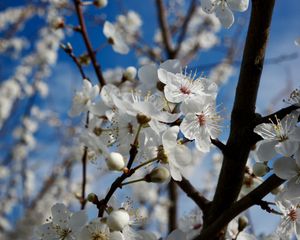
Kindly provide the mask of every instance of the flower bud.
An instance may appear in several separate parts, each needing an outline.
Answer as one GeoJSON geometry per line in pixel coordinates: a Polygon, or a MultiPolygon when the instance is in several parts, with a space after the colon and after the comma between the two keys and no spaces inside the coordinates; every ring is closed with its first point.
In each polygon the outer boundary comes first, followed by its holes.
{"type": "Polygon", "coordinates": [[[62,18],[58,17],[54,19],[53,19],[51,23],[51,27],[56,30],[62,28],[64,28],[64,20],[62,18]]]}
{"type": "Polygon", "coordinates": [[[163,163],[163,164],[167,164],[169,162],[168,157],[164,150],[163,145],[160,145],[158,148],[157,155],[157,159],[163,163]]]}
{"type": "Polygon", "coordinates": [[[282,185],[278,187],[277,187],[270,192],[274,195],[275,195],[279,194],[282,190],[283,189],[282,185]]]}
{"type": "Polygon", "coordinates": [[[108,2],[107,0],[94,0],[93,4],[97,7],[100,8],[102,8],[106,6],[108,2]]]}
{"type": "Polygon", "coordinates": [[[107,224],[111,231],[121,231],[129,224],[130,218],[129,214],[124,209],[120,209],[118,210],[112,211],[108,217],[107,218],[107,224]]]}
{"type": "Polygon", "coordinates": [[[158,167],[154,169],[151,172],[145,176],[145,181],[148,182],[162,183],[166,181],[170,176],[169,170],[167,168],[163,167],[158,167]]]}
{"type": "Polygon", "coordinates": [[[257,162],[253,165],[253,172],[255,175],[256,176],[261,177],[265,175],[265,174],[269,172],[270,169],[269,168],[265,163],[257,162]]]}
{"type": "Polygon", "coordinates": [[[145,115],[141,114],[137,114],[136,118],[137,118],[138,123],[142,125],[146,124],[151,121],[151,117],[149,117],[145,115]]]}
{"type": "Polygon", "coordinates": [[[242,216],[238,218],[238,230],[239,232],[243,231],[248,224],[248,219],[244,216],[242,216]]]}
{"type": "Polygon", "coordinates": [[[135,79],[137,73],[137,69],[135,67],[131,66],[129,68],[128,66],[123,74],[123,76],[124,76],[126,80],[131,80],[135,79]]]}
{"type": "Polygon", "coordinates": [[[123,170],[123,169],[125,166],[124,158],[123,157],[120,153],[116,152],[111,152],[108,156],[106,160],[107,168],[108,166],[109,170],[119,171],[123,170]]]}
{"type": "Polygon", "coordinates": [[[88,193],[87,200],[90,202],[96,204],[98,203],[98,198],[96,194],[92,193],[90,193],[89,195],[88,193]]]}

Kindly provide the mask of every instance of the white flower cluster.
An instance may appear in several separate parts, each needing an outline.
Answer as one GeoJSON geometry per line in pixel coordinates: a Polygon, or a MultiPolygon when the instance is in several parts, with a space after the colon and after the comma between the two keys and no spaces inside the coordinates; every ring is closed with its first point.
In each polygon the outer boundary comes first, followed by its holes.
{"type": "Polygon", "coordinates": [[[184,139],[178,138],[183,134],[188,143],[194,141],[197,149],[202,152],[208,152],[211,145],[211,138],[216,138],[220,131],[220,117],[216,111],[215,103],[217,90],[217,86],[204,77],[189,73],[181,68],[179,61],[175,60],[168,60],[158,67],[151,65],[143,66],[138,72],[140,83],[135,90],[127,91],[122,91],[114,85],[108,84],[103,87],[100,92],[97,85],[93,86],[89,81],[84,80],[82,90],[75,93],[70,115],[76,116],[89,111],[90,119],[89,129],[82,132],[81,140],[93,154],[94,158],[101,156],[105,158],[109,169],[120,171],[125,167],[124,158],[111,157],[110,152],[116,152],[116,146],[123,157],[128,156],[131,145],[136,140],[139,144],[139,157],[147,160],[152,159],[168,166],[173,179],[180,181],[185,168],[192,164],[192,151],[183,143],[184,139]],[[145,89],[144,83],[148,85],[148,89],[153,89],[153,93],[145,93],[140,89],[145,89]],[[162,92],[154,88],[158,84],[164,85],[162,92]],[[168,126],[177,122],[175,126],[168,126]],[[99,92],[100,98],[96,98],[99,92]]]}
{"type": "MultiPolygon", "coordinates": [[[[116,209],[110,208],[108,215],[102,218],[97,218],[88,222],[88,218],[85,211],[81,211],[73,213],[69,211],[65,205],[61,203],[58,203],[51,207],[52,217],[48,218],[46,223],[37,228],[36,235],[41,240],[63,239],[82,240],[93,240],[97,239],[104,240],[156,240],[157,238],[155,234],[144,230],[136,231],[131,228],[130,225],[137,224],[136,216],[125,208],[116,209]]],[[[186,239],[184,233],[179,230],[176,230],[168,236],[166,240],[182,240],[186,239]]]]}
{"type": "MultiPolygon", "coordinates": [[[[276,203],[283,215],[282,217],[282,221],[277,230],[277,234],[283,239],[289,239],[294,232],[298,240],[300,237],[300,230],[299,232],[300,220],[299,213],[300,207],[299,202],[300,190],[300,128],[298,124],[299,112],[295,110],[281,120],[280,120],[275,116],[276,120],[269,123],[264,123],[257,126],[254,131],[262,137],[262,141],[258,142],[256,151],[257,159],[261,162],[255,163],[255,171],[257,174],[262,176],[269,172],[271,168],[268,167],[269,160],[275,159],[272,166],[271,166],[274,173],[279,177],[287,181],[277,198],[276,203]]],[[[294,96],[297,91],[296,89],[291,96],[294,96]]],[[[297,105],[297,101],[293,102],[297,105]]]]}
{"type": "Polygon", "coordinates": [[[201,4],[202,8],[205,12],[210,14],[214,12],[219,19],[223,27],[227,28],[231,27],[234,21],[234,16],[232,11],[244,12],[248,9],[249,1],[250,0],[201,0],[201,4]]]}
{"type": "Polygon", "coordinates": [[[137,13],[133,11],[129,11],[126,15],[118,15],[117,20],[114,24],[108,21],[107,20],[104,24],[103,32],[105,36],[108,40],[109,44],[111,44],[114,51],[121,54],[126,54],[130,51],[129,50],[128,44],[133,44],[139,36],[140,32],[140,28],[142,24],[142,21],[140,17],[137,13]]]}

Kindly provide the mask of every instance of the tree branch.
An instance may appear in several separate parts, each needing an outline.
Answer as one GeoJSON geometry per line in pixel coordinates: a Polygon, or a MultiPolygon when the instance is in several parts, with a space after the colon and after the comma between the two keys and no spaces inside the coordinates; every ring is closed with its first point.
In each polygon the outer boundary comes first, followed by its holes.
{"type": "Polygon", "coordinates": [[[251,192],[241,199],[235,203],[228,209],[223,212],[220,217],[219,217],[208,227],[202,231],[200,236],[196,237],[195,240],[203,240],[212,239],[212,237],[222,229],[235,217],[255,204],[259,204],[262,198],[263,198],[274,189],[281,185],[285,180],[281,179],[273,174],[259,186],[251,192]]]}
{"type": "Polygon", "coordinates": [[[168,225],[168,231],[169,233],[176,229],[177,227],[177,204],[178,200],[177,187],[175,181],[171,179],[168,186],[169,194],[169,198],[171,201],[171,205],[169,206],[168,225]]]}
{"type": "Polygon", "coordinates": [[[157,11],[159,23],[163,40],[168,56],[168,58],[173,58],[174,51],[172,47],[172,38],[168,24],[167,20],[166,11],[165,6],[164,8],[163,0],[156,0],[157,11]]]}
{"type": "MultiPolygon", "coordinates": [[[[256,118],[255,109],[256,99],[264,61],[265,53],[271,23],[273,8],[276,0],[252,0],[252,6],[251,17],[243,57],[237,89],[233,108],[231,116],[231,124],[230,135],[226,145],[227,150],[224,154],[224,158],[217,186],[212,205],[207,216],[204,220],[203,232],[205,232],[206,228],[210,228],[212,223],[235,202],[239,194],[242,184],[244,176],[244,171],[247,160],[252,145],[250,137],[253,133],[254,123],[256,118]]],[[[210,239],[219,239],[214,237],[221,231],[220,227],[209,235],[210,239]]],[[[201,239],[204,239],[201,233],[201,239]]],[[[221,226],[223,228],[226,224],[221,226]]]]}
{"type": "Polygon", "coordinates": [[[80,30],[90,58],[100,85],[100,87],[104,86],[105,84],[105,80],[102,73],[101,68],[99,64],[96,59],[95,53],[92,46],[87,33],[86,27],[82,10],[81,5],[81,1],[79,0],[74,0],[74,3],[76,11],[80,26],[80,30]]]}
{"type": "Polygon", "coordinates": [[[64,51],[64,52],[68,54],[76,65],[80,73],[82,78],[84,79],[88,79],[85,74],[81,64],[80,63],[74,54],[71,45],[67,44],[66,46],[62,44],[60,45],[61,47],[64,51]]]}
{"type": "Polygon", "coordinates": [[[210,201],[200,194],[194,187],[187,179],[183,177],[181,182],[177,181],[176,182],[177,184],[187,195],[189,197],[194,201],[203,212],[205,212],[210,203],[210,201]]]}
{"type": "Polygon", "coordinates": [[[261,118],[258,118],[255,124],[256,126],[263,123],[270,123],[271,121],[276,122],[276,117],[281,120],[282,119],[287,115],[291,113],[293,111],[299,108],[298,106],[293,105],[285,108],[283,108],[281,109],[276,112],[261,118]]]}
{"type": "Polygon", "coordinates": [[[182,25],[180,34],[177,41],[177,46],[175,50],[174,51],[174,58],[179,53],[182,46],[182,43],[185,38],[187,32],[188,26],[196,9],[196,0],[192,0],[191,4],[190,5],[189,9],[185,17],[184,21],[182,25]]]}

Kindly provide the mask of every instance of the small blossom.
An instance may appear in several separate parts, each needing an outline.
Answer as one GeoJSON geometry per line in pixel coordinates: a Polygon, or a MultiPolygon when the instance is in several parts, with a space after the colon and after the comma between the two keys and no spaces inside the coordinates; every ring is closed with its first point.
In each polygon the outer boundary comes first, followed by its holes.
{"type": "Polygon", "coordinates": [[[83,211],[72,213],[68,210],[64,204],[56,203],[51,209],[52,215],[51,222],[44,224],[37,229],[37,234],[40,240],[45,240],[62,239],[67,240],[71,240],[75,239],[76,233],[78,233],[87,221],[87,214],[83,211]]]}
{"type": "Polygon", "coordinates": [[[232,25],[234,21],[234,16],[232,12],[233,11],[243,12],[247,10],[249,4],[249,0],[201,0],[201,6],[203,10],[207,13],[211,13],[215,12],[216,15],[219,19],[224,28],[230,28],[232,25]]]}
{"type": "Polygon", "coordinates": [[[300,129],[296,125],[299,114],[300,113],[294,112],[284,117],[281,121],[276,118],[276,122],[266,123],[261,124],[255,127],[254,132],[260,135],[264,140],[258,143],[257,149],[256,151],[258,159],[263,162],[268,161],[274,157],[278,154],[289,157],[296,152],[299,146],[300,136],[300,129]]]}
{"type": "Polygon", "coordinates": [[[106,37],[107,38],[109,43],[111,44],[114,51],[121,54],[126,54],[129,52],[129,48],[125,42],[124,42],[122,37],[121,35],[113,24],[107,21],[104,24],[103,32],[106,37]]]}
{"type": "Polygon", "coordinates": [[[294,232],[299,240],[300,236],[300,206],[298,201],[297,203],[297,200],[293,201],[289,201],[285,200],[286,201],[280,201],[281,199],[278,201],[276,201],[276,204],[281,211],[283,215],[282,216],[280,224],[277,229],[276,232],[281,238],[282,239],[290,239],[291,236],[294,232]]]}
{"type": "Polygon", "coordinates": [[[83,112],[88,111],[91,105],[92,105],[92,101],[98,96],[99,92],[99,87],[98,85],[92,86],[92,84],[87,80],[83,80],[83,86],[82,91],[78,91],[73,98],[72,107],[69,113],[70,116],[72,117],[80,115],[83,112]]]}
{"type": "Polygon", "coordinates": [[[186,138],[190,140],[195,140],[196,146],[200,151],[204,152],[208,152],[210,148],[211,142],[211,138],[216,139],[220,132],[220,127],[219,122],[221,121],[221,117],[216,113],[214,101],[213,97],[202,97],[198,96],[189,100],[185,102],[181,105],[181,109],[185,116],[180,126],[180,129],[183,133],[186,138]]]}
{"type": "Polygon", "coordinates": [[[130,221],[130,217],[126,210],[122,209],[118,209],[120,210],[115,210],[111,212],[107,218],[107,224],[112,231],[122,231],[125,227],[129,225],[130,221]]]}

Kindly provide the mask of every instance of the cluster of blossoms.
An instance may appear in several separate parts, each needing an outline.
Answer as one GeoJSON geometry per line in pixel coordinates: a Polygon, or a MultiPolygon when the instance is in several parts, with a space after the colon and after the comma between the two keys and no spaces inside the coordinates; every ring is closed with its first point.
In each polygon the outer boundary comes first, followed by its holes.
{"type": "Polygon", "coordinates": [[[140,17],[137,13],[133,11],[129,11],[126,15],[119,15],[116,22],[114,24],[108,21],[107,20],[104,24],[103,32],[107,39],[108,39],[108,43],[111,44],[114,51],[121,54],[127,54],[129,51],[128,43],[130,45],[135,43],[137,38],[139,37],[140,32],[140,28],[142,24],[142,21],[140,17]]]}
{"type": "MultiPolygon", "coordinates": [[[[125,160],[131,157],[131,150],[134,145],[139,150],[136,157],[132,163],[135,174],[129,175],[127,183],[123,181],[122,185],[138,182],[144,182],[163,183],[171,178],[180,182],[187,172],[187,168],[193,165],[192,157],[193,151],[207,153],[211,146],[211,140],[217,137],[220,131],[220,124],[221,118],[216,111],[216,105],[217,85],[206,78],[190,72],[182,68],[178,60],[167,60],[158,67],[152,64],[141,67],[137,72],[132,66],[123,73],[124,77],[130,84],[132,88],[120,88],[112,84],[107,84],[100,89],[98,85],[93,85],[88,80],[84,80],[82,89],[75,94],[69,116],[78,116],[84,113],[89,115],[89,125],[81,131],[80,140],[88,150],[88,157],[92,160],[100,159],[104,160],[107,171],[120,171],[124,173],[130,171],[131,165],[125,160]],[[140,81],[132,82],[138,76],[140,81]],[[188,145],[194,144],[193,150],[188,145]],[[151,93],[145,89],[151,89],[151,93]]],[[[153,233],[142,231],[135,231],[131,228],[127,228],[131,222],[130,212],[123,205],[121,209],[113,208],[108,208],[108,215],[91,221],[87,226],[83,226],[87,220],[83,212],[72,214],[62,205],[55,205],[52,209],[53,220],[41,227],[38,232],[41,239],[49,239],[57,237],[65,238],[69,235],[81,239],[93,239],[97,236],[107,239],[158,239],[153,233]],[[63,218],[69,221],[59,221],[63,218]]],[[[183,228],[170,235],[167,239],[186,239],[191,229],[183,228]]],[[[92,203],[97,196],[90,194],[89,198],[92,203]]],[[[156,210],[161,212],[162,208],[156,210]]]]}
{"type": "MultiPolygon", "coordinates": [[[[82,89],[76,92],[69,115],[73,117],[84,115],[86,119],[85,127],[79,130],[79,141],[81,145],[70,158],[78,160],[78,156],[86,154],[88,160],[100,163],[102,171],[120,173],[124,180],[117,186],[121,188],[134,182],[133,189],[141,204],[150,201],[153,205],[152,213],[163,226],[167,219],[166,209],[171,205],[167,198],[158,195],[158,186],[150,183],[165,183],[171,179],[179,181],[188,176],[189,170],[195,163],[195,157],[211,152],[211,141],[219,136],[222,118],[216,110],[217,85],[226,81],[233,72],[230,62],[224,61],[217,65],[209,78],[183,68],[181,64],[190,61],[184,58],[199,49],[210,49],[218,43],[217,33],[220,29],[220,23],[226,28],[230,28],[234,21],[233,11],[247,11],[249,0],[201,0],[201,6],[197,7],[186,32],[186,37],[181,45],[177,56],[183,60],[168,60],[159,64],[146,64],[138,70],[131,66],[125,69],[120,68],[115,71],[107,71],[104,75],[107,84],[103,86],[93,85],[89,79],[84,79],[82,89]]],[[[256,155],[259,161],[246,171],[240,197],[245,196],[262,182],[262,176],[271,170],[281,178],[288,181],[276,199],[276,203],[282,214],[282,221],[275,234],[261,239],[287,239],[293,232],[300,238],[299,218],[300,150],[299,111],[294,111],[283,119],[259,125],[253,130],[264,139],[257,144],[256,155]],[[266,162],[278,156],[282,155],[269,166],[266,162]]],[[[61,239],[85,240],[153,240],[162,239],[161,234],[132,228],[138,223],[142,225],[150,214],[146,208],[135,211],[126,203],[119,206],[105,199],[99,201],[96,194],[92,193],[85,199],[84,195],[75,194],[81,203],[89,202],[95,204],[99,209],[99,217],[89,221],[85,210],[73,213],[64,204],[58,203],[51,207],[52,217],[34,231],[37,238],[43,240],[61,239]],[[105,208],[104,213],[100,214],[101,207],[105,208]]],[[[44,28],[40,31],[40,40],[36,45],[36,53],[27,57],[15,76],[0,85],[0,127],[8,117],[14,102],[20,95],[31,96],[37,91],[44,98],[48,92],[47,85],[40,80],[49,75],[49,66],[56,62],[59,43],[64,36],[62,29],[65,25],[63,18],[58,16],[58,9],[67,1],[49,0],[54,7],[47,9],[46,19],[50,27],[44,28]],[[35,81],[31,85],[26,81],[36,63],[42,66],[36,74],[35,81]]],[[[137,47],[141,32],[142,21],[137,13],[130,11],[117,17],[115,24],[105,20],[103,33],[115,52],[126,55],[130,50],[129,46],[137,47]]],[[[178,228],[167,236],[165,240],[183,240],[192,239],[198,235],[202,227],[202,214],[198,208],[180,220],[178,228]]],[[[22,128],[17,128],[13,135],[22,141],[15,149],[13,158],[21,163],[35,144],[34,134],[38,125],[30,119],[24,118],[22,128]]],[[[225,239],[252,240],[257,239],[247,232],[248,220],[243,216],[238,216],[229,223],[225,239]]],[[[17,228],[22,232],[22,227],[37,224],[37,216],[28,210],[17,228]]],[[[54,182],[62,181],[52,195],[58,195],[67,184],[61,173],[54,172],[49,179],[54,182]]],[[[25,198],[28,192],[33,192],[34,173],[26,172],[27,181],[23,189],[25,198]]],[[[49,209],[49,204],[55,200],[46,195],[37,197],[45,203],[38,209],[49,209]]],[[[100,8],[107,6],[107,0],[96,0],[92,2],[82,2],[82,5],[93,4],[100,8]]],[[[299,107],[299,91],[295,90],[288,101],[299,107]]],[[[156,57],[162,54],[161,49],[153,48],[151,53],[156,57]]],[[[155,37],[158,45],[164,41],[159,31],[155,37]]],[[[7,42],[0,42],[3,51],[11,47],[7,42]]],[[[0,176],[7,176],[7,168],[1,167],[0,176]]],[[[2,217],[5,213],[0,212],[0,229],[4,226],[2,217]]],[[[220,165],[221,158],[217,155],[215,164],[220,165]]],[[[15,238],[13,233],[9,233],[7,238],[15,238]]],[[[21,170],[22,165],[17,165],[17,171],[21,170]]]]}
{"type": "MultiPolygon", "coordinates": [[[[299,110],[295,110],[280,120],[275,115],[275,121],[270,119],[270,123],[264,123],[257,126],[254,130],[254,132],[261,136],[263,140],[260,141],[257,146],[256,153],[258,161],[254,166],[254,171],[258,176],[262,176],[269,172],[272,169],[277,176],[287,181],[282,190],[276,199],[276,203],[282,214],[282,221],[277,230],[277,234],[283,239],[289,239],[294,232],[298,239],[300,238],[299,224],[300,220],[299,215],[299,198],[300,194],[299,190],[300,178],[299,172],[300,168],[300,128],[298,124],[299,114],[300,116],[299,110]]],[[[297,89],[291,95],[290,102],[299,106],[299,96],[297,100],[297,89]]]]}
{"type": "Polygon", "coordinates": [[[213,13],[214,11],[216,15],[219,19],[224,28],[230,28],[232,25],[234,21],[234,16],[232,11],[244,12],[248,9],[249,1],[250,0],[201,0],[201,5],[203,10],[208,13],[213,13]]]}

